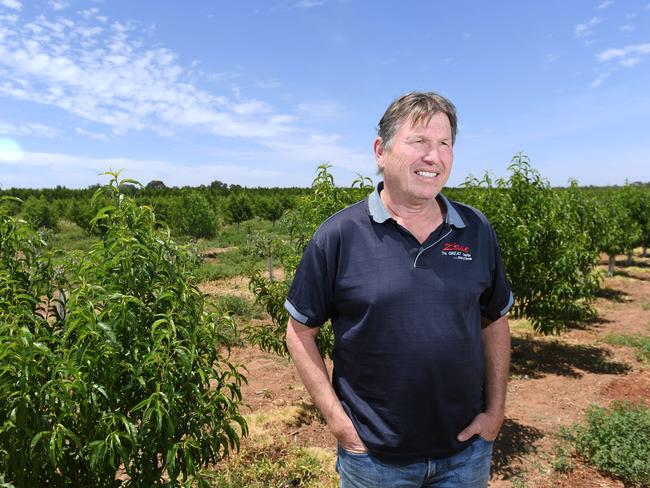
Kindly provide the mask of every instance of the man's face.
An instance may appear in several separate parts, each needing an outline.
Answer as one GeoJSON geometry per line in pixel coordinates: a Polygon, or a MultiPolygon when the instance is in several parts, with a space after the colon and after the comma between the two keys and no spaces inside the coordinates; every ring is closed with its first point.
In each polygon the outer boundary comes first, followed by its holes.
{"type": "Polygon", "coordinates": [[[447,116],[440,112],[433,115],[428,123],[417,123],[413,126],[410,119],[404,120],[387,149],[380,138],[376,138],[374,147],[376,160],[384,175],[384,184],[394,202],[402,204],[420,204],[437,196],[447,182],[452,168],[453,158],[451,127],[447,116]]]}

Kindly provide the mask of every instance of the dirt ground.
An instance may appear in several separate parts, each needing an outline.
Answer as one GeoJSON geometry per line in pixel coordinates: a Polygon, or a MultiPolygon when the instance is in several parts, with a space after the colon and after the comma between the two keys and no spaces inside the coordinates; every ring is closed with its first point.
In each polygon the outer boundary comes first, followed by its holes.
{"type": "MultiPolygon", "coordinates": [[[[501,433],[495,444],[494,460],[490,488],[515,487],[623,487],[622,483],[602,475],[574,458],[575,469],[568,474],[560,474],[552,468],[560,428],[583,420],[586,408],[593,403],[606,406],[614,400],[628,400],[650,404],[650,368],[636,358],[634,351],[629,347],[607,345],[602,338],[611,333],[650,335],[650,258],[636,257],[632,266],[624,266],[622,257],[615,276],[604,280],[603,289],[595,304],[598,311],[598,318],[554,337],[543,337],[532,334],[524,321],[513,321],[512,363],[506,417],[501,433]]],[[[282,435],[296,445],[322,448],[334,458],[335,443],[314,408],[290,361],[254,348],[242,348],[233,351],[231,359],[247,368],[248,384],[243,387],[244,413],[249,415],[263,413],[271,416],[287,408],[298,409],[298,415],[282,429],[282,435]]],[[[239,280],[214,286],[206,285],[204,290],[208,293],[231,287],[243,294],[245,285],[239,280]]]]}

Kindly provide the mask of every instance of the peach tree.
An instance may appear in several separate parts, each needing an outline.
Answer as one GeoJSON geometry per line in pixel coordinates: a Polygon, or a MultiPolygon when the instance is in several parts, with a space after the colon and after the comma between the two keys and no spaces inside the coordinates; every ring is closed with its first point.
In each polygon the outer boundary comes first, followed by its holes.
{"type": "Polygon", "coordinates": [[[50,249],[43,240],[9,215],[0,215],[0,419],[0,470],[6,483],[18,487],[209,486],[203,469],[238,446],[240,436],[246,433],[246,424],[239,412],[241,374],[227,359],[226,331],[234,325],[228,317],[211,313],[191,274],[196,261],[192,253],[172,241],[167,234],[157,228],[153,211],[121,193],[117,173],[111,173],[111,182],[97,191],[95,199],[109,202],[93,218],[93,226],[103,226],[101,238],[90,251],[61,255],[50,249]]]}
{"type": "Polygon", "coordinates": [[[596,313],[591,304],[599,288],[599,275],[596,269],[598,254],[597,244],[592,237],[592,232],[600,223],[591,216],[589,205],[574,185],[562,196],[551,188],[548,182],[533,168],[525,154],[516,154],[509,168],[511,177],[493,180],[486,174],[481,180],[470,176],[464,183],[464,200],[485,213],[498,235],[504,264],[515,298],[515,303],[511,312],[514,317],[527,317],[537,331],[547,334],[559,333],[570,322],[591,317],[596,313]]]}
{"type": "MultiPolygon", "coordinates": [[[[251,266],[249,273],[251,291],[255,294],[257,302],[264,306],[272,320],[271,324],[254,325],[246,329],[246,335],[250,343],[258,345],[261,349],[283,355],[288,355],[285,340],[286,328],[289,316],[283,305],[304,250],[319,225],[330,216],[345,207],[358,201],[371,191],[373,187],[370,178],[359,176],[349,188],[337,187],[326,163],[318,167],[317,175],[312,184],[310,194],[299,197],[295,207],[287,211],[282,218],[282,223],[286,228],[290,239],[284,242],[273,241],[274,250],[283,267],[284,275],[282,279],[273,279],[272,275],[267,276],[258,268],[251,266]]],[[[322,327],[317,339],[321,352],[325,355],[331,355],[333,347],[333,336],[329,322],[322,327]]],[[[268,241],[257,239],[257,251],[252,251],[254,255],[267,255],[268,241]]]]}

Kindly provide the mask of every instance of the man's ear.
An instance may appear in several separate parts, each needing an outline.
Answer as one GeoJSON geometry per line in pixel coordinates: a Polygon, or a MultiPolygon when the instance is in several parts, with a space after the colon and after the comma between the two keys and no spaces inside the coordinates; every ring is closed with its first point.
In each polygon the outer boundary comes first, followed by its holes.
{"type": "Polygon", "coordinates": [[[375,157],[377,163],[379,168],[383,169],[384,165],[384,158],[385,150],[382,138],[381,137],[377,137],[374,142],[373,148],[375,157]]]}

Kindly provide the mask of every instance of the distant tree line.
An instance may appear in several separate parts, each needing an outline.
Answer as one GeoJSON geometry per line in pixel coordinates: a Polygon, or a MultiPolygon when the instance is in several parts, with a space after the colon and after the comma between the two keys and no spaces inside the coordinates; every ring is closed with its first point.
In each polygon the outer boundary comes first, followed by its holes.
{"type": "MultiPolygon", "coordinates": [[[[514,173],[528,185],[536,185],[538,192],[524,193],[542,199],[530,205],[531,211],[548,212],[539,216],[539,222],[555,220],[573,223],[592,248],[610,256],[609,274],[613,273],[616,254],[631,254],[632,249],[641,246],[645,255],[650,244],[650,183],[627,183],[622,186],[596,187],[592,186],[580,187],[574,180],[565,188],[553,188],[534,170],[522,171],[530,167],[525,156],[516,156],[513,164],[519,164],[525,159],[527,164],[514,173]],[[544,199],[563,202],[564,207],[553,204],[554,214],[543,205],[551,205],[544,199]]],[[[176,187],[169,187],[161,180],[153,180],[143,186],[127,183],[120,184],[120,192],[134,198],[137,203],[151,206],[162,225],[167,225],[174,235],[192,238],[213,238],[224,223],[238,225],[256,217],[276,224],[287,211],[294,209],[314,192],[313,188],[248,188],[215,180],[208,185],[176,187]]],[[[108,203],[100,198],[90,200],[100,185],[93,185],[84,189],[71,189],[60,186],[54,188],[38,189],[13,188],[0,190],[0,196],[16,197],[2,202],[9,215],[19,215],[34,228],[47,228],[57,231],[61,218],[75,223],[90,233],[102,233],[101,225],[90,228],[91,219],[108,203]]],[[[470,178],[462,187],[444,189],[448,197],[477,206],[497,222],[506,212],[497,213],[494,202],[509,206],[507,210],[513,215],[521,215],[526,207],[518,191],[518,182],[505,179],[491,180],[487,174],[483,179],[470,178]]],[[[504,221],[501,239],[521,230],[510,228],[504,224],[514,221],[509,215],[504,221]]],[[[531,230],[532,220],[525,218],[519,224],[531,230]]],[[[569,236],[574,228],[563,229],[563,236],[569,236]]],[[[557,243],[561,250],[562,241],[557,243]]]]}
{"type": "MultiPolygon", "coordinates": [[[[255,217],[276,223],[286,210],[293,208],[298,198],[308,192],[309,188],[246,188],[239,185],[229,185],[216,180],[209,184],[196,187],[167,187],[161,180],[153,180],[142,187],[129,182],[121,184],[120,189],[122,193],[135,199],[137,203],[152,206],[159,221],[169,227],[174,235],[196,238],[210,238],[215,236],[220,226],[224,224],[240,224],[255,217]]],[[[20,215],[35,228],[46,228],[57,231],[60,219],[66,219],[93,233],[101,232],[101,225],[91,230],[90,221],[107,202],[100,198],[90,202],[99,185],[93,185],[85,189],[70,189],[63,187],[40,189],[11,188],[0,191],[0,195],[15,197],[20,200],[7,200],[3,204],[11,215],[20,215]]]]}

